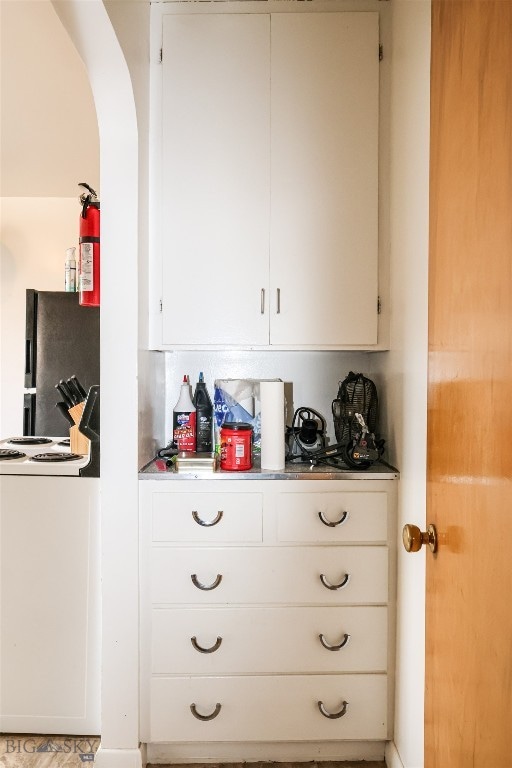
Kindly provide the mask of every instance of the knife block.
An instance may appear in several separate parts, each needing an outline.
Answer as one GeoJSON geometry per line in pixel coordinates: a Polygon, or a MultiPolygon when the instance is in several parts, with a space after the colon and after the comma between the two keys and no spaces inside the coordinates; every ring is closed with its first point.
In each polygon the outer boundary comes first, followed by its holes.
{"type": "Polygon", "coordinates": [[[85,405],[85,400],[69,409],[69,413],[75,423],[69,430],[70,438],[70,448],[71,452],[81,455],[88,455],[90,448],[90,440],[79,431],[78,424],[80,423],[85,405]]]}

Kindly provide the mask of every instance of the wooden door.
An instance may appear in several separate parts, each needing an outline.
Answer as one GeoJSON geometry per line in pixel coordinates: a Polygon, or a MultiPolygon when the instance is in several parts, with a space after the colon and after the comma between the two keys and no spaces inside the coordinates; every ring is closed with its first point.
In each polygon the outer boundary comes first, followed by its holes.
{"type": "Polygon", "coordinates": [[[436,525],[440,539],[438,555],[427,554],[425,768],[510,768],[512,761],[510,731],[512,724],[512,490],[512,2],[508,0],[432,0],[430,288],[429,292],[428,482],[427,521],[436,525]]]}

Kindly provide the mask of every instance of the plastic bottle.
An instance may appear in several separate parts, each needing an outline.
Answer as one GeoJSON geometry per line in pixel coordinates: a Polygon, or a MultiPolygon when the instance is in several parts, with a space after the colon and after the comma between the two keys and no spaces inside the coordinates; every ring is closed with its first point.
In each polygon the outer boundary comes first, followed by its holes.
{"type": "Polygon", "coordinates": [[[213,407],[202,372],[200,372],[194,395],[194,405],[196,409],[196,421],[197,437],[196,448],[197,452],[213,452],[212,442],[213,407]]]}
{"type": "Polygon", "coordinates": [[[173,410],[173,440],[179,451],[194,452],[196,449],[196,409],[192,401],[190,387],[188,380],[188,376],[184,375],[179,398],[173,410]]]}
{"type": "Polygon", "coordinates": [[[65,292],[76,292],[77,288],[76,278],[77,272],[77,266],[75,254],[75,247],[71,247],[66,250],[65,271],[65,292]]]}

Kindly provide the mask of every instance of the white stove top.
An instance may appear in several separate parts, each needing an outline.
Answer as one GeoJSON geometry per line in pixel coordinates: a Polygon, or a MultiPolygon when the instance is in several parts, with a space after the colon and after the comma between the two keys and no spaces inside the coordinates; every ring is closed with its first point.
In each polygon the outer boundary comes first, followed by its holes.
{"type": "Polygon", "coordinates": [[[69,443],[69,439],[56,437],[17,437],[0,440],[0,475],[41,475],[78,476],[80,469],[88,464],[89,456],[71,454],[69,443]]]}

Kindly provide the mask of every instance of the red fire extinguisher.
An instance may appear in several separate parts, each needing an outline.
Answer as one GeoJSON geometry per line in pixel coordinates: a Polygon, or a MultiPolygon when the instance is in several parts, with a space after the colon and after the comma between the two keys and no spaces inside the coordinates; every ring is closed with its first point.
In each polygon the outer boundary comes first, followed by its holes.
{"type": "Polygon", "coordinates": [[[80,217],[79,238],[79,305],[84,306],[100,306],[100,202],[97,197],[97,193],[86,183],[80,183],[79,186],[85,188],[79,197],[82,208],[80,217]]]}

